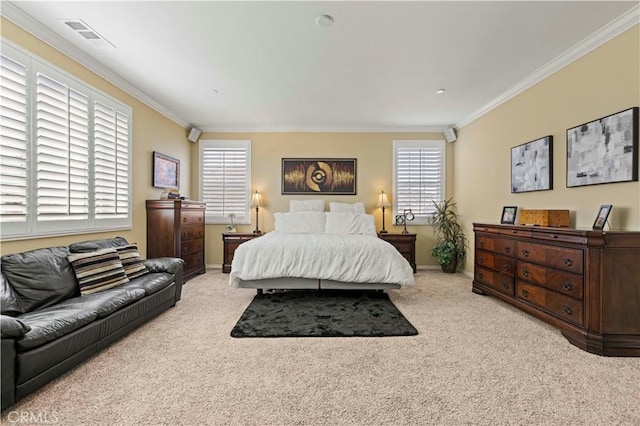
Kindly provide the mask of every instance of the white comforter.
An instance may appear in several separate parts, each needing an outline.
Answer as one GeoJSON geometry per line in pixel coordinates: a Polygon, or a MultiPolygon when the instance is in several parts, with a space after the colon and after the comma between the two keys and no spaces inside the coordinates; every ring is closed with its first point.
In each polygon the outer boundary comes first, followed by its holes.
{"type": "Polygon", "coordinates": [[[332,280],[346,282],[377,283],[389,283],[405,285],[414,285],[413,271],[406,259],[389,243],[376,237],[363,235],[301,234],[283,234],[275,231],[243,243],[235,251],[230,276],[230,286],[238,288],[239,280],[251,280],[290,277],[332,280]]]}

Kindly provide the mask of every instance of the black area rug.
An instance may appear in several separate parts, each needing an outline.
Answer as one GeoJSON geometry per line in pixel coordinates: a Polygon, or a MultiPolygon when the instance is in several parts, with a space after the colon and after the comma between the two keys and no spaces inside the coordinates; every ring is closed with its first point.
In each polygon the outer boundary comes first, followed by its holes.
{"type": "Polygon", "coordinates": [[[417,331],[402,314],[391,301],[386,293],[371,291],[323,290],[304,291],[300,290],[260,295],[256,295],[231,332],[231,337],[344,337],[361,336],[368,337],[417,335],[417,331]]]}

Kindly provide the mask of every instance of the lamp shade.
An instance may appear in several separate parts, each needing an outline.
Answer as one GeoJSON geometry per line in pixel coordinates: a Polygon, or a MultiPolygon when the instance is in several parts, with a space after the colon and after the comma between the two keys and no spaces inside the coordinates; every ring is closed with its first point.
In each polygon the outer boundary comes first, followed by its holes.
{"type": "Polygon", "coordinates": [[[378,197],[377,207],[391,207],[391,202],[390,204],[387,194],[385,194],[382,190],[378,197]]]}
{"type": "Polygon", "coordinates": [[[251,207],[257,208],[258,207],[262,207],[264,206],[261,194],[260,193],[256,191],[252,196],[251,207]]]}

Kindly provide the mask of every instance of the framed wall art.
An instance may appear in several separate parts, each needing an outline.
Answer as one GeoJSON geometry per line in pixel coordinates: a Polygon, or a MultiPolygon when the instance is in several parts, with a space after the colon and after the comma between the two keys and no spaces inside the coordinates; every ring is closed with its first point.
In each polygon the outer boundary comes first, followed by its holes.
{"type": "Polygon", "coordinates": [[[342,159],[282,158],[282,194],[317,194],[350,195],[356,195],[356,170],[357,160],[353,158],[342,159]]]}
{"type": "Polygon", "coordinates": [[[179,189],[180,171],[180,161],[172,157],[160,153],[154,150],[153,155],[153,166],[152,185],[155,187],[171,189],[179,189]]]}
{"type": "Polygon", "coordinates": [[[568,129],[567,134],[567,171],[566,186],[570,187],[621,182],[638,181],[638,106],[568,129]]]}
{"type": "Polygon", "coordinates": [[[605,223],[607,223],[607,220],[612,208],[612,205],[602,205],[599,210],[594,222],[593,227],[592,225],[593,230],[603,230],[605,223]]]}
{"type": "Polygon", "coordinates": [[[549,135],[542,138],[511,148],[511,192],[515,193],[546,190],[553,190],[553,136],[549,135]]]}

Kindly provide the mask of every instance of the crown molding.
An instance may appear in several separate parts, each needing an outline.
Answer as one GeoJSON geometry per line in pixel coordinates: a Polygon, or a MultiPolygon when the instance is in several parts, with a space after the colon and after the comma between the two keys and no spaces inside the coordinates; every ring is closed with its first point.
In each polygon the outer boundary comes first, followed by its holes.
{"type": "Polygon", "coordinates": [[[336,128],[288,126],[242,127],[220,127],[212,126],[199,128],[205,133],[293,133],[297,132],[304,133],[396,133],[443,133],[444,129],[452,126],[431,126],[427,127],[413,126],[380,126],[362,127],[358,128],[354,127],[336,128]]]}
{"type": "Polygon", "coordinates": [[[637,5],[584,40],[546,64],[531,74],[520,82],[473,113],[456,124],[456,128],[461,128],[469,124],[497,107],[528,89],[583,56],[632,27],[640,22],[640,5],[637,5]]]}
{"type": "Polygon", "coordinates": [[[39,39],[70,58],[107,81],[145,104],[179,125],[185,128],[189,127],[189,123],[176,115],[163,106],[158,103],[114,72],[46,27],[16,6],[8,1],[2,1],[2,7],[0,11],[0,15],[4,17],[39,39]]]}

